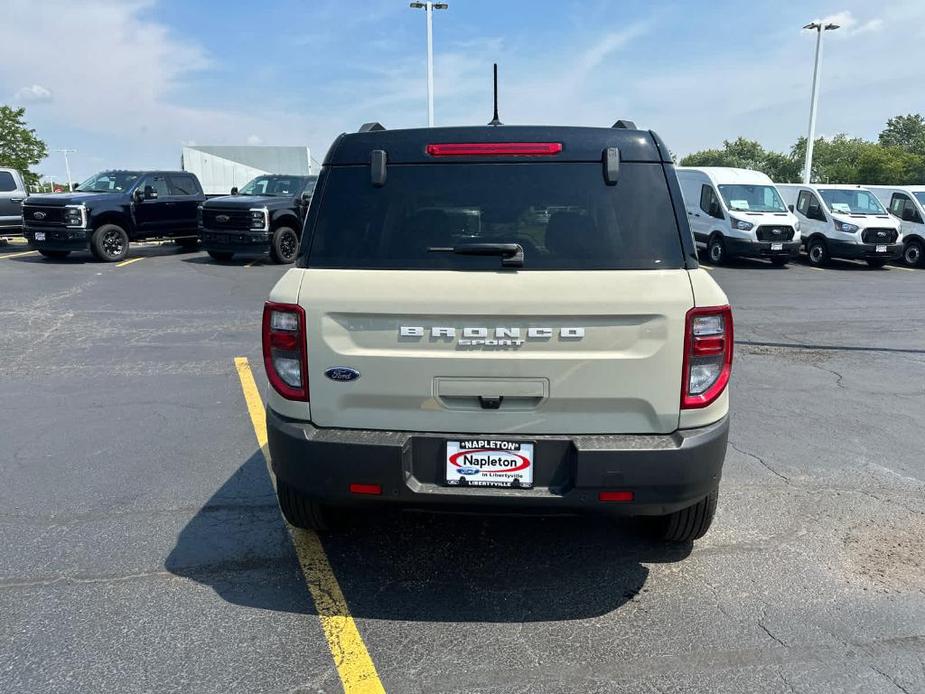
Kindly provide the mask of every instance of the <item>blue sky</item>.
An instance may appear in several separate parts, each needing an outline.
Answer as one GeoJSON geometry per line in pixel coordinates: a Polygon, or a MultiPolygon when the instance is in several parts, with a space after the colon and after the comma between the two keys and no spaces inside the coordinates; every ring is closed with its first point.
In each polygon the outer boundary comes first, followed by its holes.
{"type": "MultiPolygon", "coordinates": [[[[920,72],[925,56],[925,2],[914,0],[798,2],[523,1],[449,0],[450,9],[435,13],[437,124],[482,124],[491,118],[491,63],[497,60],[501,71],[501,117],[507,123],[607,125],[622,117],[658,131],[679,155],[743,135],[783,150],[806,130],[814,38],[799,28],[812,19],[834,17],[844,28],[827,35],[818,133],[844,133],[873,138],[892,114],[925,111],[920,72]]],[[[4,4],[4,58],[0,63],[0,103],[25,104],[29,121],[52,148],[77,147],[71,166],[77,180],[105,167],[177,167],[181,143],[308,145],[320,161],[335,134],[375,119],[392,128],[425,124],[424,15],[401,0],[370,0],[350,3],[325,0],[266,0],[260,3],[168,0],[119,0],[51,1],[7,0],[4,4]]],[[[58,178],[65,174],[61,155],[54,155],[35,169],[58,178]]]]}

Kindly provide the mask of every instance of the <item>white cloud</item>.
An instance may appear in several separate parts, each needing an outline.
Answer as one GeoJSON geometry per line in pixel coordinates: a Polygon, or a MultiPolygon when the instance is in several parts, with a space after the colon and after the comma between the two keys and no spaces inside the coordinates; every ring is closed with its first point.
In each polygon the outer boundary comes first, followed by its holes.
{"type": "Polygon", "coordinates": [[[825,24],[836,24],[839,28],[836,32],[836,36],[843,39],[853,37],[867,33],[880,31],[884,26],[884,21],[880,16],[863,21],[858,20],[851,11],[845,10],[825,17],[815,21],[825,24]]]}
{"type": "Polygon", "coordinates": [[[248,145],[255,146],[262,145],[264,141],[261,137],[255,134],[252,134],[247,137],[246,142],[248,145]]]}
{"type": "Polygon", "coordinates": [[[15,95],[14,100],[19,103],[36,103],[52,101],[53,97],[51,90],[39,84],[34,84],[30,86],[20,88],[15,95]]]}

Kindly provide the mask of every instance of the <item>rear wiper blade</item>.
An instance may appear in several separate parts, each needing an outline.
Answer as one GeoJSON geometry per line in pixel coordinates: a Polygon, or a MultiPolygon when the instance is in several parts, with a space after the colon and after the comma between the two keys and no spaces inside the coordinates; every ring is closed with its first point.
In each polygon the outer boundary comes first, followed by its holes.
{"type": "Polygon", "coordinates": [[[471,243],[457,245],[450,247],[428,247],[429,252],[451,253],[465,255],[488,256],[495,255],[503,257],[501,263],[503,267],[522,267],[524,263],[524,254],[523,247],[516,243],[471,243]]]}

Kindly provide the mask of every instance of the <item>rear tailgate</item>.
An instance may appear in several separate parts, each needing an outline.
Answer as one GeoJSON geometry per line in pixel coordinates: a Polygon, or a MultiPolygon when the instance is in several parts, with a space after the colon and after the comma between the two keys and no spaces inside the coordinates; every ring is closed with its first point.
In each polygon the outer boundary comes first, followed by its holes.
{"type": "Polygon", "coordinates": [[[306,310],[311,417],[321,427],[438,432],[568,434],[668,433],[678,428],[684,318],[694,302],[685,269],[574,272],[486,272],[318,269],[303,270],[299,302],[306,310]],[[332,367],[349,367],[361,373],[359,378],[344,383],[324,376],[332,367]]]}

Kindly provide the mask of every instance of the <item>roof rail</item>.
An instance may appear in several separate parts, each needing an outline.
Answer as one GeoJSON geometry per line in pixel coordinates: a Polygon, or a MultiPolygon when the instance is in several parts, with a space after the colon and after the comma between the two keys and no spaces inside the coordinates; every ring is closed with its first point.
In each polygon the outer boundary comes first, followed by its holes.
{"type": "Polygon", "coordinates": [[[378,122],[366,122],[359,128],[358,132],[362,133],[366,132],[377,131],[383,131],[387,129],[378,122]]]}
{"type": "Polygon", "coordinates": [[[633,121],[621,119],[615,122],[611,127],[613,128],[628,129],[637,129],[636,125],[633,121]]]}

